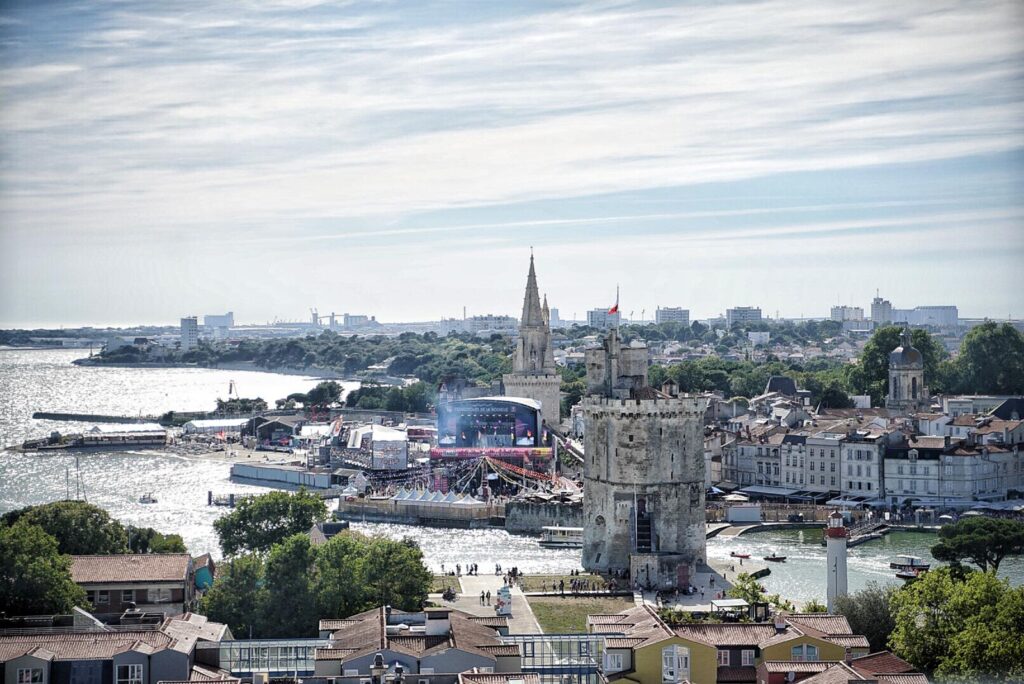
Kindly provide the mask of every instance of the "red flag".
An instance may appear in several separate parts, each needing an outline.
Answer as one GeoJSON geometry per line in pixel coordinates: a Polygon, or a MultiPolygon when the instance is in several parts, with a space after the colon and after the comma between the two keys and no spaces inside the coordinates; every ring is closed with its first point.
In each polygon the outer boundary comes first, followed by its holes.
{"type": "Polygon", "coordinates": [[[618,313],[619,309],[619,290],[617,285],[616,294],[616,301],[614,305],[608,310],[608,314],[614,314],[618,313]]]}

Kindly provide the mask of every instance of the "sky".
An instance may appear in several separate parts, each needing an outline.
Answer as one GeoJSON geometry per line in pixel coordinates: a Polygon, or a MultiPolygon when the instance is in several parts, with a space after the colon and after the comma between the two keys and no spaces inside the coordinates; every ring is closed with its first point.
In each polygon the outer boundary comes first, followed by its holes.
{"type": "Polygon", "coordinates": [[[740,305],[760,306],[767,316],[824,317],[835,303],[868,307],[877,290],[898,308],[955,303],[962,317],[1024,317],[1024,2],[979,0],[668,2],[320,2],[313,0],[0,2],[0,327],[176,323],[180,316],[234,311],[237,322],[308,319],[310,310],[372,314],[382,321],[420,321],[487,313],[519,315],[531,246],[541,289],[565,319],[614,303],[617,284],[624,314],[651,319],[657,306],[687,307],[697,319],[740,305]]]}

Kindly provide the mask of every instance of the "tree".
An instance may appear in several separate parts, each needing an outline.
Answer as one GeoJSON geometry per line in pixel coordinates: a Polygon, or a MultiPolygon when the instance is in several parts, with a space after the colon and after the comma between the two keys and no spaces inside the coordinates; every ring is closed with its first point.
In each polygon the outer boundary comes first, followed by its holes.
{"type": "Polygon", "coordinates": [[[363,583],[363,558],[365,554],[366,542],[363,536],[353,532],[342,532],[329,539],[327,543],[318,548],[315,560],[315,574],[317,581],[315,589],[317,610],[321,617],[332,618],[346,617],[362,611],[366,605],[365,590],[363,583]]]}
{"type": "Polygon", "coordinates": [[[406,538],[399,542],[382,537],[374,537],[370,539],[364,561],[363,583],[367,590],[367,598],[372,605],[392,605],[404,610],[419,610],[426,600],[432,579],[432,575],[424,565],[422,551],[412,539],[406,538]]]}
{"type": "Polygon", "coordinates": [[[726,593],[730,598],[739,598],[751,603],[768,603],[781,610],[793,611],[792,603],[784,599],[778,594],[769,595],[756,579],[748,573],[740,573],[733,582],[733,586],[728,589],[726,593]]]}
{"type": "Polygon", "coordinates": [[[895,624],[889,643],[894,653],[925,672],[933,672],[941,678],[965,678],[971,681],[1017,681],[1024,673],[1024,587],[1011,588],[1008,581],[998,579],[993,573],[972,571],[960,578],[949,568],[934,569],[892,594],[891,609],[895,624]]]}
{"type": "Polygon", "coordinates": [[[327,507],[319,497],[300,489],[297,493],[273,492],[254,497],[242,499],[233,511],[215,521],[214,526],[219,538],[221,547],[226,557],[241,552],[267,552],[274,545],[295,534],[307,532],[317,522],[323,521],[327,516],[327,507]]]}
{"type": "Polygon", "coordinates": [[[128,527],[128,534],[129,550],[133,553],[152,553],[156,554],[173,553],[186,553],[187,549],[181,536],[177,534],[171,534],[165,535],[152,528],[136,528],[128,527]]]}
{"type": "Polygon", "coordinates": [[[835,597],[835,609],[837,613],[845,616],[850,623],[853,633],[865,635],[873,652],[886,649],[890,635],[895,626],[890,610],[891,597],[897,587],[891,586],[884,587],[873,581],[867,583],[864,589],[849,595],[835,597]]]}
{"type": "Polygon", "coordinates": [[[321,409],[325,409],[331,405],[337,403],[340,399],[343,389],[341,385],[334,381],[325,381],[318,384],[306,394],[306,404],[313,407],[321,409]]]}
{"type": "Polygon", "coordinates": [[[262,637],[308,637],[317,635],[318,616],[311,571],[314,566],[315,551],[307,534],[296,534],[273,546],[267,558],[264,571],[266,594],[262,609],[264,621],[261,633],[262,637]]]}
{"type": "Polygon", "coordinates": [[[803,605],[803,612],[810,613],[826,613],[828,610],[826,605],[820,602],[817,598],[814,598],[803,605]]]}
{"type": "Polygon", "coordinates": [[[45,532],[57,540],[60,553],[75,555],[116,554],[128,552],[127,535],[124,528],[118,521],[111,519],[106,511],[92,504],[82,501],[58,501],[38,506],[32,506],[9,512],[3,516],[3,523],[8,525],[20,521],[41,527],[45,532]]]}
{"type": "Polygon", "coordinates": [[[949,562],[955,565],[965,560],[976,565],[983,571],[998,571],[999,565],[1005,556],[1024,554],[1024,523],[1014,520],[978,516],[963,518],[953,524],[944,525],[939,532],[939,543],[932,547],[931,553],[937,560],[949,562]]]}
{"type": "Polygon", "coordinates": [[[1024,335],[1009,323],[997,324],[990,321],[971,329],[962,341],[959,355],[954,364],[959,390],[972,393],[1013,394],[1024,394],[1024,335]]]}
{"type": "MultiPolygon", "coordinates": [[[[865,345],[861,355],[859,366],[863,373],[857,376],[862,385],[854,389],[871,395],[873,404],[881,403],[888,392],[889,353],[901,344],[900,337],[903,329],[898,326],[879,327],[865,345]]],[[[923,358],[925,379],[935,389],[934,382],[938,377],[939,364],[946,354],[944,349],[926,330],[915,329],[911,331],[911,344],[921,352],[923,358]]]]}
{"type": "Polygon", "coordinates": [[[84,591],[71,578],[71,558],[60,553],[57,540],[45,532],[41,527],[22,521],[12,526],[0,527],[0,612],[9,615],[55,614],[70,612],[73,607],[87,605],[84,591]]]}
{"type": "Polygon", "coordinates": [[[264,619],[263,607],[265,603],[267,590],[263,582],[264,573],[263,560],[254,554],[247,554],[219,563],[217,577],[213,585],[203,596],[199,611],[211,620],[227,624],[237,638],[248,638],[251,633],[255,637],[263,635],[264,619]]]}

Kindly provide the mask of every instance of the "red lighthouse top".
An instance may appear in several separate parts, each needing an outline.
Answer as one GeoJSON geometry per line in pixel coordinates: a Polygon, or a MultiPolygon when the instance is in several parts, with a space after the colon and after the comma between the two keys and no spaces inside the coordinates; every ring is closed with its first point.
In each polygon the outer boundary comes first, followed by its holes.
{"type": "Polygon", "coordinates": [[[848,536],[848,531],[845,525],[843,517],[838,511],[833,511],[828,518],[828,525],[825,531],[826,537],[839,538],[844,538],[848,536]]]}

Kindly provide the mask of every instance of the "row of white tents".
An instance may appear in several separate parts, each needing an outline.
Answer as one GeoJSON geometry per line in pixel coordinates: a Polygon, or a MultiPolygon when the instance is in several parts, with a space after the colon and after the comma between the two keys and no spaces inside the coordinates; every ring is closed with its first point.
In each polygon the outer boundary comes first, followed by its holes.
{"type": "Polygon", "coordinates": [[[486,506],[487,504],[467,494],[459,494],[450,491],[446,494],[439,491],[434,491],[402,488],[390,500],[400,502],[424,504],[468,506],[486,506]]]}

